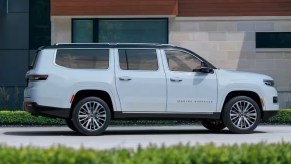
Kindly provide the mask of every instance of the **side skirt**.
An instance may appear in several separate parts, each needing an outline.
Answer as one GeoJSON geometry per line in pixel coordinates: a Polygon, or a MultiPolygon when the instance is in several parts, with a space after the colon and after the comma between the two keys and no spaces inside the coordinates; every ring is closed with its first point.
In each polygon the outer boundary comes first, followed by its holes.
{"type": "Polygon", "coordinates": [[[152,120],[153,119],[160,120],[162,119],[179,120],[190,119],[188,120],[199,119],[220,119],[221,112],[207,113],[144,113],[138,112],[140,113],[134,113],[115,111],[114,114],[114,119],[143,119],[148,120],[148,119],[152,120]]]}

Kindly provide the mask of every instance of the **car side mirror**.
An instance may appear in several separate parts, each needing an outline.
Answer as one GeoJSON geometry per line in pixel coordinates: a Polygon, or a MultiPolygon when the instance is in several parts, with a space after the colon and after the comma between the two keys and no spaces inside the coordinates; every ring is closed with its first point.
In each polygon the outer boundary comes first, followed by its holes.
{"type": "Polygon", "coordinates": [[[214,73],[213,69],[208,67],[201,67],[199,70],[199,72],[206,73],[214,73]]]}

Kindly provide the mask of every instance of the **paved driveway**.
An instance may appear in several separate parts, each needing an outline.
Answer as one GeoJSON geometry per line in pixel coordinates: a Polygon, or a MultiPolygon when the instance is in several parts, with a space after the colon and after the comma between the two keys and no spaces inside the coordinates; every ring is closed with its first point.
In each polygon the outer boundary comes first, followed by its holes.
{"type": "Polygon", "coordinates": [[[291,126],[268,126],[262,125],[256,129],[255,133],[243,135],[231,134],[226,130],[223,133],[219,134],[212,133],[201,126],[166,126],[144,127],[109,127],[103,135],[99,136],[82,136],[72,131],[66,127],[4,127],[0,128],[0,142],[10,146],[17,146],[30,145],[40,147],[49,147],[52,145],[56,145],[60,144],[71,147],[78,148],[82,145],[87,148],[101,149],[114,148],[137,148],[138,144],[146,148],[150,143],[158,145],[164,144],[168,146],[172,145],[176,145],[180,143],[194,145],[199,143],[203,144],[212,142],[219,145],[222,144],[247,143],[256,143],[264,141],[270,143],[285,141],[291,142],[291,126]]]}

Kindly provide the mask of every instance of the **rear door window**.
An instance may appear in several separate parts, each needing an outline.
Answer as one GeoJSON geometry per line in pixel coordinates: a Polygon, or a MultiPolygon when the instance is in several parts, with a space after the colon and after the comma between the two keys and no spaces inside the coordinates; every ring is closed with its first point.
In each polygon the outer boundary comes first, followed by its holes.
{"type": "Polygon", "coordinates": [[[120,68],[123,70],[149,70],[151,71],[158,70],[158,63],[156,49],[119,49],[119,60],[120,68]]]}
{"type": "Polygon", "coordinates": [[[57,52],[56,58],[55,60],[56,64],[64,67],[76,69],[108,69],[109,67],[109,49],[59,49],[57,52]]]}

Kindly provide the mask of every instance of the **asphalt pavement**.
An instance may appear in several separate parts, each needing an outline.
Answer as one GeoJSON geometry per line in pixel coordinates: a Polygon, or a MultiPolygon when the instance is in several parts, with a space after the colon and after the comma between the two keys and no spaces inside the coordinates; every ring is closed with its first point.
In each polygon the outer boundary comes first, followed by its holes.
{"type": "Polygon", "coordinates": [[[86,148],[100,149],[121,148],[131,148],[135,149],[139,146],[146,147],[152,144],[159,146],[163,145],[167,146],[171,146],[179,144],[189,144],[191,145],[213,143],[219,145],[226,144],[257,143],[261,142],[274,143],[285,141],[286,142],[291,142],[291,126],[287,126],[279,125],[281,126],[262,125],[257,128],[253,134],[231,134],[227,129],[220,133],[213,133],[200,126],[196,125],[194,126],[158,126],[120,127],[109,127],[103,135],[97,136],[84,136],[72,131],[66,127],[0,127],[0,144],[4,144],[17,147],[23,146],[46,147],[61,145],[75,148],[79,148],[82,146],[86,148]]]}

